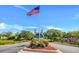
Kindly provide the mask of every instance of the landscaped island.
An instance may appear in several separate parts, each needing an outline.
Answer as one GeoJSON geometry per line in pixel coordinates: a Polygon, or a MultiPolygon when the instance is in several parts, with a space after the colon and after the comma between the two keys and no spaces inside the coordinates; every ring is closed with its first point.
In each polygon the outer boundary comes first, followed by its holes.
{"type": "Polygon", "coordinates": [[[40,39],[34,39],[29,43],[31,44],[27,47],[26,47],[19,52],[23,52],[21,53],[26,52],[24,53],[29,52],[36,52],[49,53],[57,53],[61,52],[57,49],[49,45],[49,44],[48,40],[44,39],[38,40],[40,39]]]}

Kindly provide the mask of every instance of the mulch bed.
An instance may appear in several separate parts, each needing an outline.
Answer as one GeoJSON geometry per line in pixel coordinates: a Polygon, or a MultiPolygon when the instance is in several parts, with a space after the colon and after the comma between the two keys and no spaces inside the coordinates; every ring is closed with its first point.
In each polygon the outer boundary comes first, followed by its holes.
{"type": "Polygon", "coordinates": [[[48,52],[52,53],[52,51],[56,51],[57,49],[53,47],[48,47],[44,48],[34,48],[36,49],[28,48],[24,48],[23,51],[30,51],[35,52],[39,52],[50,53],[48,52]]]}
{"type": "Polygon", "coordinates": [[[41,49],[46,50],[58,50],[56,48],[52,47],[48,47],[44,48],[37,48],[35,49],[40,49],[43,50],[41,49]]]}

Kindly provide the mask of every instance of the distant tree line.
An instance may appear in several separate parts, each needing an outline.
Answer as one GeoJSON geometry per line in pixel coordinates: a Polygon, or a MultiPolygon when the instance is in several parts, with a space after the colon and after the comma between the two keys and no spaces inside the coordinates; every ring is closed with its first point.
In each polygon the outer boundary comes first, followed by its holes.
{"type": "Polygon", "coordinates": [[[26,40],[30,40],[34,38],[34,36],[32,32],[23,30],[21,32],[17,32],[14,34],[11,32],[2,32],[0,35],[0,39],[5,40],[12,40],[19,41],[26,40]]]}
{"type": "MultiPolygon", "coordinates": [[[[59,30],[54,29],[50,29],[48,30],[44,32],[43,31],[44,39],[46,39],[50,41],[50,42],[55,41],[59,41],[63,43],[64,42],[76,44],[79,44],[79,31],[65,32],[63,32],[59,30]]],[[[17,32],[14,34],[11,32],[4,32],[0,34],[0,39],[3,40],[13,40],[18,41],[27,40],[31,40],[35,38],[35,36],[32,32],[24,30],[20,31],[22,32],[17,32]]]]}
{"type": "Polygon", "coordinates": [[[66,32],[63,32],[59,30],[51,29],[49,31],[48,29],[45,33],[44,31],[44,37],[45,39],[49,39],[49,41],[59,41],[63,43],[64,42],[72,44],[78,44],[79,46],[79,31],[66,32]]]}

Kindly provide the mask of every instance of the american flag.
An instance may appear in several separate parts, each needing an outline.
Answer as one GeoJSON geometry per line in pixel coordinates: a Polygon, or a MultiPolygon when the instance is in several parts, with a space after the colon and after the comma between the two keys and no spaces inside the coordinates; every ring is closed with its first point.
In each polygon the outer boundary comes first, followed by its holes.
{"type": "Polygon", "coordinates": [[[40,6],[37,6],[37,7],[33,9],[26,14],[29,16],[33,16],[31,15],[35,14],[39,13],[40,6]]]}

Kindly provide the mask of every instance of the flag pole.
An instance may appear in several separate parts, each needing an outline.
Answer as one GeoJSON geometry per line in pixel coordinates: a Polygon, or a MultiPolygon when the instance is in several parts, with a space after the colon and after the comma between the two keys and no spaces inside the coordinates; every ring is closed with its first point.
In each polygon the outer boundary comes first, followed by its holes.
{"type": "MultiPolygon", "coordinates": [[[[39,40],[40,40],[40,28],[39,28],[39,40]]],[[[40,27],[40,26],[39,26],[40,27]]]]}
{"type": "MultiPolygon", "coordinates": [[[[31,15],[35,14],[39,13],[40,6],[38,6],[36,7],[27,13],[28,16],[33,16],[31,15]]],[[[40,21],[39,20],[38,26],[39,24],[38,29],[38,39],[40,39],[40,23],[39,25],[40,21]]]]}
{"type": "MultiPolygon", "coordinates": [[[[39,22],[39,33],[38,31],[39,35],[39,41],[40,39],[40,19],[39,22]]],[[[39,7],[40,9],[40,6],[39,7]]],[[[39,15],[39,14],[38,13],[38,15],[39,15]]]]}

